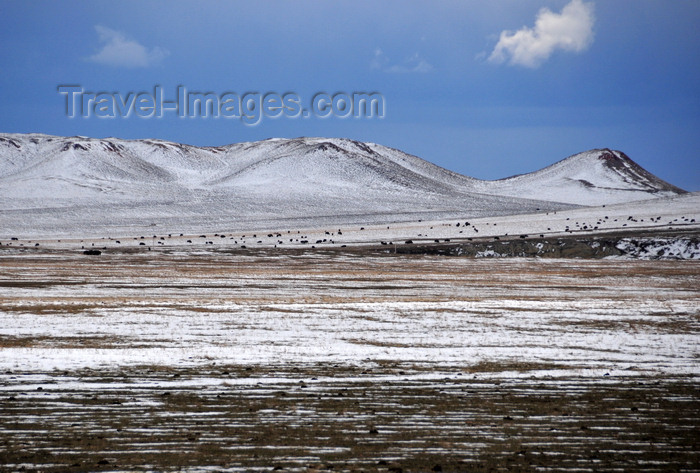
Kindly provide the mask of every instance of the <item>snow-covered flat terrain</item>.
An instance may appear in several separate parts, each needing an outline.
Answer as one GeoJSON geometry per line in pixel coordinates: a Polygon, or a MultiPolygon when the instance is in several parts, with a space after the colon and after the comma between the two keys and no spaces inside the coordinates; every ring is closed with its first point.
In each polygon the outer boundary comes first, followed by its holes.
{"type": "MultiPolygon", "coordinates": [[[[453,243],[467,244],[472,241],[508,241],[525,235],[529,238],[588,237],[592,235],[629,234],[631,239],[637,234],[652,233],[690,235],[697,235],[700,230],[700,193],[691,193],[680,196],[610,205],[525,214],[469,218],[430,220],[421,219],[388,224],[357,223],[336,225],[316,220],[304,221],[266,222],[267,227],[255,230],[240,231],[227,222],[215,227],[210,222],[205,232],[195,234],[190,226],[153,226],[137,228],[124,228],[96,237],[25,238],[10,237],[0,238],[0,247],[5,251],[65,249],[82,250],[95,248],[106,251],[162,249],[184,251],[196,251],[213,248],[228,251],[263,249],[340,249],[344,246],[373,246],[385,244],[390,248],[410,242],[414,244],[453,243]]],[[[688,250],[678,247],[678,251],[664,251],[666,257],[700,258],[700,253],[692,242],[688,250]]],[[[671,250],[675,244],[667,238],[658,243],[657,253],[666,244],[671,250]]]]}
{"type": "Polygon", "coordinates": [[[361,363],[365,360],[391,360],[400,363],[464,366],[486,362],[513,363],[523,360],[569,374],[592,374],[602,372],[699,374],[697,362],[698,282],[697,263],[678,267],[671,263],[619,263],[556,260],[485,261],[431,257],[359,257],[347,255],[243,257],[210,252],[192,256],[159,254],[116,255],[94,260],[79,255],[38,257],[10,256],[1,258],[3,291],[0,297],[0,336],[12,346],[3,349],[0,370],[43,371],[150,364],[161,365],[242,364],[269,364],[289,360],[312,363],[361,363]],[[662,277],[650,284],[646,276],[657,274],[662,277]]]}
{"type": "Polygon", "coordinates": [[[700,419],[697,394],[700,272],[696,261],[533,260],[519,259],[488,260],[404,255],[364,256],[312,252],[271,256],[244,256],[203,249],[199,251],[104,254],[97,259],[70,252],[2,255],[0,263],[0,468],[10,471],[269,471],[276,468],[286,471],[485,471],[510,467],[581,471],[612,470],[632,465],[635,471],[658,471],[659,466],[682,470],[698,463],[695,428],[700,419]]]}

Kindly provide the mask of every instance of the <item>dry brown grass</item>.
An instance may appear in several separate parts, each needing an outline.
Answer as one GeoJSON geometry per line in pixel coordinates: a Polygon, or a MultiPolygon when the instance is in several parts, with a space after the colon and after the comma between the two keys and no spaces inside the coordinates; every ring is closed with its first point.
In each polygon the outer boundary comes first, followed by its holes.
{"type": "Polygon", "coordinates": [[[117,348],[127,346],[134,347],[134,341],[114,336],[62,336],[58,337],[54,336],[4,336],[0,335],[0,349],[5,348],[60,348],[64,349],[81,348],[117,348]]]}
{"type": "MultiPolygon", "coordinates": [[[[302,471],[417,471],[476,472],[581,469],[596,471],[692,471],[699,465],[700,388],[694,376],[549,377],[535,372],[579,369],[574,363],[530,360],[452,361],[454,365],[386,359],[340,363],[305,364],[303,360],[285,360],[278,365],[219,365],[217,359],[206,359],[204,365],[190,367],[149,365],[24,374],[20,370],[0,373],[0,471],[18,470],[53,473],[77,471],[216,471],[220,469],[302,471]]],[[[32,314],[43,317],[65,314],[89,316],[105,309],[176,311],[201,317],[224,310],[217,307],[242,303],[259,312],[302,313],[281,305],[293,303],[340,304],[393,301],[406,302],[498,302],[499,289],[508,288],[508,299],[493,313],[480,309],[464,312],[495,319],[507,312],[524,315],[517,301],[606,301],[621,307],[644,303],[652,294],[673,292],[676,302],[699,300],[700,266],[697,262],[487,260],[416,256],[348,257],[330,254],[324,259],[297,254],[292,258],[241,257],[213,252],[198,256],[128,253],[91,258],[69,254],[3,256],[0,260],[0,310],[13,316],[32,314]]],[[[653,309],[653,318],[561,321],[560,326],[581,330],[696,334],[699,314],[660,308],[653,309]]],[[[0,335],[0,348],[139,348],[137,338],[65,334],[53,335],[0,335]]],[[[348,342],[388,348],[416,347],[401,340],[388,342],[364,339],[351,333],[348,342]]],[[[383,320],[368,310],[354,308],[353,316],[377,322],[383,320]]],[[[435,314],[452,312],[449,307],[435,307],[435,314]]]]}

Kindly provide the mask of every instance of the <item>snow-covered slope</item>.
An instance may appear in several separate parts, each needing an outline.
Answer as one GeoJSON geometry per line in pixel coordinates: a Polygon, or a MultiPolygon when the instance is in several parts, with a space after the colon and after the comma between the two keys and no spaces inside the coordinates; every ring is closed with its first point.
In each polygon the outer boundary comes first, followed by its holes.
{"type": "Polygon", "coordinates": [[[538,172],[499,181],[482,181],[455,173],[395,149],[346,139],[313,138],[275,139],[216,147],[198,147],[157,140],[96,139],[81,137],[60,137],[37,134],[0,134],[0,234],[103,234],[130,228],[157,226],[180,232],[220,228],[262,228],[282,222],[305,224],[352,223],[380,223],[412,220],[516,214],[677,194],[684,192],[650,175],[619,152],[601,150],[580,154],[538,172]]]}
{"type": "Polygon", "coordinates": [[[685,193],[685,191],[664,181],[645,170],[623,153],[608,149],[597,149],[574,155],[541,170],[500,180],[481,183],[489,193],[570,203],[581,205],[600,205],[671,196],[685,193]]]}

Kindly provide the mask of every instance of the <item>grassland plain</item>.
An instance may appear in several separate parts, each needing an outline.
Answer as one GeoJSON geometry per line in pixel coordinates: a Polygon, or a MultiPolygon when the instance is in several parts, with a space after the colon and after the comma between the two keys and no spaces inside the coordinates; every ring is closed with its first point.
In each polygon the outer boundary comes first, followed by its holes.
{"type": "Polygon", "coordinates": [[[169,249],[104,253],[96,257],[62,249],[0,255],[0,471],[302,471],[700,471],[700,392],[698,356],[700,264],[696,261],[533,259],[474,259],[428,255],[397,255],[350,251],[282,251],[269,249],[242,253],[169,249]]]}

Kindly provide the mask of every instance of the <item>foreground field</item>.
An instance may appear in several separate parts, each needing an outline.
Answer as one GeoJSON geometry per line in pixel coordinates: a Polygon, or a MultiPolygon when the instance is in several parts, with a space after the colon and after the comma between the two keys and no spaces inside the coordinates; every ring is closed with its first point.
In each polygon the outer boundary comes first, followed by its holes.
{"type": "Polygon", "coordinates": [[[4,255],[0,261],[0,471],[403,471],[631,471],[700,470],[698,352],[700,265],[693,261],[485,260],[408,255],[364,256],[342,252],[229,254],[212,250],[195,253],[170,251],[90,257],[62,252],[4,255]]]}

